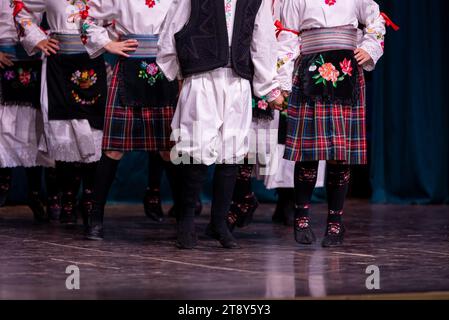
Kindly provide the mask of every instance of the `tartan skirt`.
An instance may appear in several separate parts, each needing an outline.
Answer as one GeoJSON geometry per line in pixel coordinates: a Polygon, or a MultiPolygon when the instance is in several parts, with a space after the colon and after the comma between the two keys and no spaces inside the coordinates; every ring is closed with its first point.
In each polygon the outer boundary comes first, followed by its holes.
{"type": "Polygon", "coordinates": [[[285,154],[284,159],[301,162],[325,160],[344,161],[348,164],[355,165],[367,164],[366,119],[366,112],[365,81],[363,69],[359,67],[359,76],[357,82],[359,89],[358,99],[354,105],[344,105],[335,103],[313,102],[301,102],[298,86],[300,79],[297,71],[293,80],[293,88],[288,107],[288,119],[285,154]]]}
{"type": "Polygon", "coordinates": [[[170,151],[175,142],[170,140],[171,130],[171,124],[175,110],[175,106],[171,105],[164,107],[137,107],[121,106],[120,99],[118,94],[119,88],[119,76],[120,60],[115,66],[108,92],[108,98],[105,115],[105,119],[103,143],[103,150],[110,151],[119,151],[123,152],[132,151],[170,151]]]}

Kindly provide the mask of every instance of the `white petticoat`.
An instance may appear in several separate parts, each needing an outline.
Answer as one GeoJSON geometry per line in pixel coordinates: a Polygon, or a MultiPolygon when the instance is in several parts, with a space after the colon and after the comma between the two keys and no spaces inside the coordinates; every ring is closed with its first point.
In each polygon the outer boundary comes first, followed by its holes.
{"type": "MultiPolygon", "coordinates": [[[[257,178],[264,181],[265,187],[268,189],[285,188],[294,188],[294,174],[295,162],[287,160],[283,158],[284,154],[285,146],[278,143],[277,135],[280,115],[280,111],[274,111],[274,118],[272,121],[260,120],[253,121],[252,127],[258,134],[258,140],[262,134],[261,130],[265,130],[270,133],[264,135],[266,136],[270,135],[272,139],[265,139],[266,143],[265,152],[259,148],[258,149],[255,174],[257,178]]],[[[325,173],[326,161],[320,161],[319,166],[317,182],[316,187],[324,187],[325,173]]]]}
{"type": "Polygon", "coordinates": [[[0,168],[26,167],[43,166],[49,167],[55,164],[38,150],[38,143],[43,135],[42,114],[35,109],[30,107],[16,106],[0,106],[0,168]]]}

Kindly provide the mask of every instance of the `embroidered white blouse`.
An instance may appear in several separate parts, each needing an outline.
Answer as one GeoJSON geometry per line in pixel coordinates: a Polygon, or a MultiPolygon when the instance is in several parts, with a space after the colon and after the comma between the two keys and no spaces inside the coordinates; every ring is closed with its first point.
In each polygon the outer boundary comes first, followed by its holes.
{"type": "MultiPolygon", "coordinates": [[[[263,0],[262,5],[256,17],[251,49],[252,60],[255,68],[255,74],[252,82],[253,86],[254,94],[260,97],[265,96],[280,86],[274,79],[276,75],[277,49],[277,44],[271,6],[273,0],[263,0]]],[[[157,63],[163,71],[166,76],[171,80],[175,79],[180,74],[180,66],[177,58],[176,45],[174,35],[183,28],[190,18],[191,8],[191,2],[184,0],[174,0],[167,16],[167,21],[159,41],[157,63]]],[[[236,0],[223,0],[224,4],[230,45],[232,43],[233,23],[235,15],[236,0]]]]}
{"type": "Polygon", "coordinates": [[[41,41],[47,39],[47,35],[40,29],[35,17],[36,14],[45,13],[49,27],[49,34],[53,33],[70,34],[75,34],[79,33],[79,26],[76,22],[76,18],[79,16],[79,12],[84,9],[88,0],[22,0],[25,7],[18,14],[15,19],[22,27],[24,31],[24,36],[20,41],[29,55],[36,53],[35,46],[41,41]]]}
{"type": "MultiPolygon", "coordinates": [[[[380,14],[379,5],[373,0],[284,0],[283,6],[281,10],[281,22],[285,28],[298,31],[316,28],[334,27],[351,25],[358,29],[360,23],[365,26],[364,30],[360,34],[359,47],[365,50],[372,58],[372,62],[363,66],[365,70],[370,71],[374,69],[377,62],[383,54],[384,36],[386,32],[384,19],[380,14]]],[[[292,76],[294,69],[295,60],[299,57],[300,53],[301,38],[290,32],[285,31],[280,33],[278,40],[280,48],[279,53],[280,66],[277,78],[281,85],[282,90],[290,91],[292,87],[292,76]]]]}
{"type": "Polygon", "coordinates": [[[83,23],[83,28],[86,32],[88,37],[86,45],[86,49],[91,56],[95,57],[104,52],[104,46],[110,42],[114,37],[97,21],[114,21],[114,33],[118,36],[130,34],[158,35],[161,32],[163,23],[170,6],[173,0],[135,0],[131,1],[117,0],[89,0],[89,16],[83,23]]]}
{"type": "Polygon", "coordinates": [[[0,0],[0,39],[5,40],[10,40],[15,42],[19,41],[18,40],[17,32],[14,24],[13,15],[13,9],[10,5],[10,0],[0,0]]]}

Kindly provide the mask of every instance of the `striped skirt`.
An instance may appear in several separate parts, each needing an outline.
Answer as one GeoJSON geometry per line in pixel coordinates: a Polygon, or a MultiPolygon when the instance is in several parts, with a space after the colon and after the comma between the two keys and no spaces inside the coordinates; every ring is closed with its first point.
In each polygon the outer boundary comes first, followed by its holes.
{"type": "Polygon", "coordinates": [[[120,60],[115,67],[108,93],[108,98],[105,115],[105,119],[103,143],[103,150],[127,152],[128,151],[168,151],[174,146],[174,142],[170,141],[171,129],[171,124],[175,110],[175,105],[169,105],[165,107],[132,107],[121,105],[119,94],[119,80],[120,60]]]}
{"type": "Polygon", "coordinates": [[[285,153],[283,158],[293,161],[312,161],[325,160],[344,161],[348,164],[356,165],[367,164],[367,150],[365,114],[366,104],[365,91],[365,81],[362,68],[359,68],[359,76],[357,82],[359,89],[359,95],[357,101],[354,105],[347,105],[315,102],[317,103],[301,102],[298,86],[300,78],[297,72],[294,78],[292,94],[288,105],[288,122],[285,153]]]}

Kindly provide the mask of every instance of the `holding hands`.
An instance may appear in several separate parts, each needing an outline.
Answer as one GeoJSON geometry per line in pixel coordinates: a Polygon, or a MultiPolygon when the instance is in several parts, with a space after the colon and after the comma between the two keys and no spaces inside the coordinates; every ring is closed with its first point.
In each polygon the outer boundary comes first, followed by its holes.
{"type": "Polygon", "coordinates": [[[13,57],[9,54],[8,54],[0,52],[0,68],[4,69],[6,67],[12,67],[14,64],[11,59],[13,57]]]}
{"type": "Polygon", "coordinates": [[[276,99],[269,104],[271,108],[275,109],[276,110],[282,111],[284,110],[284,106],[285,100],[289,97],[289,93],[287,91],[283,91],[276,99]]]}
{"type": "Polygon", "coordinates": [[[110,53],[128,58],[129,58],[129,56],[126,52],[131,52],[136,50],[138,46],[138,41],[136,40],[128,40],[124,41],[112,41],[107,44],[104,48],[110,53]]]}

